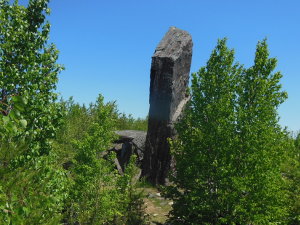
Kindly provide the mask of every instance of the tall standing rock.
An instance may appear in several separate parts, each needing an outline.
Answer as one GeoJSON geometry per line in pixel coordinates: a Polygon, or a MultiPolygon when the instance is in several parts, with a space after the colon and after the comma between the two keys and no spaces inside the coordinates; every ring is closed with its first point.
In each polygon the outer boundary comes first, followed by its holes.
{"type": "Polygon", "coordinates": [[[174,137],[174,124],[188,99],[187,92],[192,54],[192,39],[189,33],[174,27],[171,27],[157,47],[152,58],[151,70],[150,93],[150,105],[148,125],[148,130],[146,139],[145,152],[142,171],[142,175],[146,177],[152,184],[165,184],[166,178],[169,171],[171,162],[170,147],[167,139],[174,137]]]}

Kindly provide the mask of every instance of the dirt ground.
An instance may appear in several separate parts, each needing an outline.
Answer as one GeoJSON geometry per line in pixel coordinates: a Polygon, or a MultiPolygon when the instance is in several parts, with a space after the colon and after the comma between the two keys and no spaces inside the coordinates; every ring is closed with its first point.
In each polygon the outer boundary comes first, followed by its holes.
{"type": "Polygon", "coordinates": [[[149,219],[151,225],[152,224],[164,224],[168,218],[168,215],[172,208],[173,201],[169,200],[162,197],[160,192],[155,188],[144,188],[144,198],[143,198],[145,206],[145,213],[149,219]]]}

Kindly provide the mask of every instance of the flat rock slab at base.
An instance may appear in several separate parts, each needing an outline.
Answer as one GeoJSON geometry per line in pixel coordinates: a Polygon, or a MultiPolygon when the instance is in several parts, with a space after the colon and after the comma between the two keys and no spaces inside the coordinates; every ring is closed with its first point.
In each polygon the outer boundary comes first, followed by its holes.
{"type": "Polygon", "coordinates": [[[115,131],[116,134],[119,135],[119,140],[123,140],[123,141],[127,140],[128,141],[132,141],[137,147],[142,149],[144,150],[145,141],[146,139],[146,134],[148,134],[144,131],[132,130],[118,130],[120,131],[115,131]]]}
{"type": "MultiPolygon", "coordinates": [[[[135,154],[137,157],[137,162],[136,162],[138,166],[141,166],[144,154],[146,136],[146,132],[144,131],[132,130],[120,130],[115,132],[118,136],[118,138],[114,141],[114,145],[112,149],[109,151],[113,151],[115,152],[117,157],[114,162],[120,174],[123,174],[126,168],[126,166],[129,162],[132,155],[135,154]]],[[[136,178],[138,180],[141,174],[139,173],[136,178]]]]}
{"type": "Polygon", "coordinates": [[[143,164],[142,169],[142,175],[146,177],[152,184],[164,184],[171,165],[170,147],[167,139],[175,136],[174,124],[180,116],[188,99],[187,91],[188,85],[192,54],[192,39],[189,33],[174,27],[171,27],[157,47],[152,58],[150,81],[150,96],[149,100],[150,104],[148,126],[143,164]]]}

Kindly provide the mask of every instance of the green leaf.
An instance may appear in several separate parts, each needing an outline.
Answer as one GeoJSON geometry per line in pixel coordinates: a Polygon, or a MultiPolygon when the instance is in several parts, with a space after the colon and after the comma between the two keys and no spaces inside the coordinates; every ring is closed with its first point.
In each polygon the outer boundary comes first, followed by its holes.
{"type": "Polygon", "coordinates": [[[25,105],[21,102],[16,102],[14,105],[15,108],[20,111],[23,112],[25,108],[25,105]]]}
{"type": "Polygon", "coordinates": [[[13,109],[9,114],[9,117],[15,121],[19,121],[18,120],[20,116],[20,113],[17,109],[13,109]]]}
{"type": "Polygon", "coordinates": [[[13,102],[15,103],[19,102],[17,103],[23,103],[24,102],[24,98],[21,96],[13,96],[12,99],[13,102]]]}
{"type": "Polygon", "coordinates": [[[21,119],[23,120],[20,120],[20,124],[21,124],[23,128],[26,128],[27,124],[27,121],[25,119],[21,119]]]}
{"type": "Polygon", "coordinates": [[[16,133],[18,130],[16,126],[12,123],[8,123],[7,127],[8,131],[12,133],[16,133]]]}
{"type": "Polygon", "coordinates": [[[5,124],[9,123],[10,119],[9,116],[3,116],[2,119],[4,123],[5,124]]]}

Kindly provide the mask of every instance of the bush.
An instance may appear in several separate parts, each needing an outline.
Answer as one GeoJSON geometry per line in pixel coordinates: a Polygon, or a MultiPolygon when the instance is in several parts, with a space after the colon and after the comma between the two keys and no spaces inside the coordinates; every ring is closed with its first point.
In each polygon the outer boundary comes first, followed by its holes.
{"type": "Polygon", "coordinates": [[[53,91],[57,81],[57,76],[62,67],[56,63],[58,52],[54,45],[47,44],[49,34],[50,24],[45,21],[45,17],[49,12],[47,0],[30,0],[27,7],[18,5],[18,1],[11,2],[7,0],[0,0],[0,221],[6,224],[58,224],[62,217],[61,209],[67,196],[68,180],[64,171],[56,162],[56,157],[52,150],[51,140],[55,137],[56,130],[60,124],[61,115],[59,106],[55,103],[56,95],[53,91]]]}
{"type": "Polygon", "coordinates": [[[285,222],[288,212],[286,205],[287,201],[286,182],[281,173],[280,169],[286,157],[285,151],[291,147],[287,132],[283,131],[278,124],[277,107],[286,99],[286,93],[281,91],[279,81],[282,75],[278,73],[272,73],[276,65],[276,60],[269,57],[266,41],[258,43],[253,67],[246,69],[234,62],[234,51],[227,48],[225,39],[219,41],[206,65],[193,75],[191,91],[191,100],[185,112],[183,119],[177,124],[178,138],[172,142],[172,150],[176,163],[176,175],[171,177],[174,184],[166,189],[166,195],[174,200],[173,210],[171,214],[171,221],[176,224],[272,224],[285,222]]]}
{"type": "MultiPolygon", "coordinates": [[[[70,197],[67,202],[66,207],[65,222],[72,224],[142,224],[143,219],[141,209],[142,204],[140,194],[136,189],[136,185],[133,179],[137,174],[134,158],[126,168],[125,174],[121,176],[116,169],[114,163],[116,156],[112,153],[107,155],[105,160],[102,153],[110,148],[112,143],[116,138],[114,131],[117,119],[117,112],[115,104],[110,102],[105,104],[102,96],[100,95],[95,104],[91,104],[87,110],[77,105],[73,105],[68,118],[72,118],[67,124],[80,121],[83,124],[77,124],[78,128],[82,128],[85,122],[86,128],[78,132],[80,137],[78,140],[73,139],[76,135],[66,136],[71,138],[70,142],[73,146],[73,157],[68,159],[73,163],[69,169],[73,184],[70,190],[70,197]],[[87,111],[88,113],[84,116],[85,120],[80,119],[87,111]],[[74,113],[76,112],[84,112],[82,113],[74,113]]],[[[70,145],[64,139],[64,144],[70,145]]],[[[68,129],[65,134],[70,134],[68,129]]],[[[61,142],[58,146],[64,145],[61,142]]]]}

